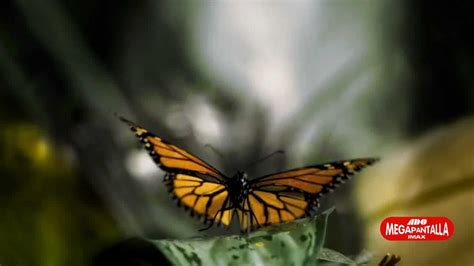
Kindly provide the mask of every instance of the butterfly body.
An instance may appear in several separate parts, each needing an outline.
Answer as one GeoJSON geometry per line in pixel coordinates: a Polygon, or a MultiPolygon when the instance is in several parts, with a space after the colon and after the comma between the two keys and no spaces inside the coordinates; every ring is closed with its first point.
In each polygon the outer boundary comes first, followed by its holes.
{"type": "Polygon", "coordinates": [[[147,150],[154,161],[166,173],[165,182],[174,198],[178,199],[178,203],[190,209],[192,214],[202,217],[209,226],[216,224],[230,225],[232,220],[236,216],[243,232],[257,227],[287,222],[309,215],[319,206],[319,198],[324,194],[332,190],[339,184],[363,168],[375,162],[376,158],[365,158],[340,161],[298,168],[250,179],[245,172],[237,172],[233,177],[228,177],[218,170],[198,157],[162,139],[145,129],[125,119],[120,117],[123,122],[127,123],[147,150]]]}
{"type": "Polygon", "coordinates": [[[229,192],[229,199],[231,203],[232,208],[240,208],[244,200],[248,195],[251,189],[250,186],[247,175],[245,172],[240,172],[240,171],[233,177],[228,179],[226,183],[225,183],[227,188],[229,192]]]}

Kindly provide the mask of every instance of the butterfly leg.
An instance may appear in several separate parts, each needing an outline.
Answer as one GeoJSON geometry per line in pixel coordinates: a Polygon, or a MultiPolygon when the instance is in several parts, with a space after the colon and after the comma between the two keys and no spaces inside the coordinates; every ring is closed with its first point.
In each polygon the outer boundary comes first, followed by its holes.
{"type": "Polygon", "coordinates": [[[209,229],[213,226],[214,222],[213,219],[208,226],[204,228],[199,229],[199,231],[205,231],[209,229]]]}
{"type": "Polygon", "coordinates": [[[215,214],[212,220],[209,220],[210,222],[208,226],[204,228],[198,230],[201,231],[205,231],[209,229],[214,225],[215,219],[216,219],[218,214],[219,214],[219,212],[215,212],[217,213],[215,214]]]}
{"type": "MultiPolygon", "coordinates": [[[[198,230],[201,231],[205,231],[209,229],[214,225],[215,221],[218,216],[219,212],[221,215],[221,219],[224,212],[224,211],[229,210],[235,209],[231,207],[225,207],[227,208],[222,208],[217,212],[216,213],[213,218],[214,219],[210,220],[210,224],[206,227],[198,230]]],[[[220,225],[220,222],[219,223],[220,225]]]]}
{"type": "Polygon", "coordinates": [[[248,224],[249,226],[247,228],[247,237],[251,236],[250,235],[252,224],[251,225],[252,219],[250,210],[248,216],[247,214],[248,218],[248,224]]]}

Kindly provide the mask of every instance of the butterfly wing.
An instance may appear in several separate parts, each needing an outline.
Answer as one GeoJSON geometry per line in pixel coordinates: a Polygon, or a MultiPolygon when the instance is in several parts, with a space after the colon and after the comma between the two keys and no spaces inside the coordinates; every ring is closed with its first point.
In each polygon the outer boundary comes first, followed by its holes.
{"type": "Polygon", "coordinates": [[[319,205],[318,200],[321,195],[330,191],[346,179],[356,172],[376,161],[374,158],[365,158],[363,159],[347,160],[300,168],[268,175],[260,177],[250,181],[251,190],[248,196],[244,201],[241,208],[237,213],[241,227],[244,231],[249,227],[257,227],[272,224],[276,224],[295,220],[308,214],[319,205]]]}
{"type": "Polygon", "coordinates": [[[232,216],[232,210],[227,210],[226,206],[230,205],[227,188],[224,181],[228,178],[215,168],[196,156],[158,137],[154,134],[130,121],[120,117],[123,122],[127,123],[140,141],[148,151],[155,163],[163,170],[167,173],[165,177],[165,182],[173,196],[178,199],[178,203],[190,209],[193,214],[204,217],[205,221],[221,223],[226,225],[230,224],[232,216]]]}

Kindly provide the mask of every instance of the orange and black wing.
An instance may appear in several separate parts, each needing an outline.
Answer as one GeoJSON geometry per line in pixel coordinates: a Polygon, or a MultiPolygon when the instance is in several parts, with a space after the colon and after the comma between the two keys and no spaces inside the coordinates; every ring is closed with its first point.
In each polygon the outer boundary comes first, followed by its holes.
{"type": "Polygon", "coordinates": [[[295,169],[264,176],[250,181],[251,191],[238,212],[238,216],[241,227],[244,231],[249,227],[255,227],[291,221],[309,214],[311,210],[317,208],[319,204],[318,200],[321,195],[330,191],[346,179],[356,172],[376,161],[376,159],[370,158],[359,159],[335,162],[295,169]]]}
{"type": "Polygon", "coordinates": [[[228,194],[228,190],[225,184],[226,176],[216,169],[196,156],[158,137],[154,134],[130,121],[120,117],[123,122],[127,123],[147,150],[154,161],[160,168],[166,172],[165,178],[165,182],[173,196],[177,198],[179,203],[190,209],[193,214],[204,217],[205,221],[220,223],[225,225],[229,225],[232,217],[232,211],[226,206],[230,205],[228,194]]]}

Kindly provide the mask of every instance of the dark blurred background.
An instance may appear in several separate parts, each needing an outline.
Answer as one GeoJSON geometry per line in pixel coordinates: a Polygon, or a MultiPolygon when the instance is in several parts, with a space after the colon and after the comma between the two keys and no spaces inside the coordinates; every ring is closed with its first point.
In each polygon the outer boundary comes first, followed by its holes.
{"type": "MultiPolygon", "coordinates": [[[[197,232],[203,226],[173,202],[161,182],[163,173],[156,168],[130,132],[113,114],[117,112],[212,163],[229,175],[268,153],[282,149],[287,155],[274,157],[250,170],[251,176],[303,165],[364,156],[400,157],[399,148],[411,149],[418,140],[474,114],[474,55],[472,6],[461,1],[437,4],[430,1],[344,1],[289,2],[148,1],[6,0],[0,4],[0,265],[82,265],[91,263],[99,253],[118,242],[135,236],[159,239],[235,233],[238,229],[197,232]],[[206,147],[208,143],[224,154],[223,159],[206,147]]],[[[366,235],[367,217],[355,202],[354,183],[350,183],[324,199],[322,209],[335,205],[336,212],[330,219],[327,246],[353,257],[369,247],[366,235]]],[[[474,242],[470,238],[455,248],[474,250],[474,242]]],[[[466,183],[472,196],[473,175],[468,175],[466,183]]],[[[474,219],[474,209],[467,209],[465,219],[474,219]]],[[[375,178],[383,180],[385,171],[380,170],[375,178]]],[[[447,166],[456,168],[456,160],[452,159],[447,166]]]]}

